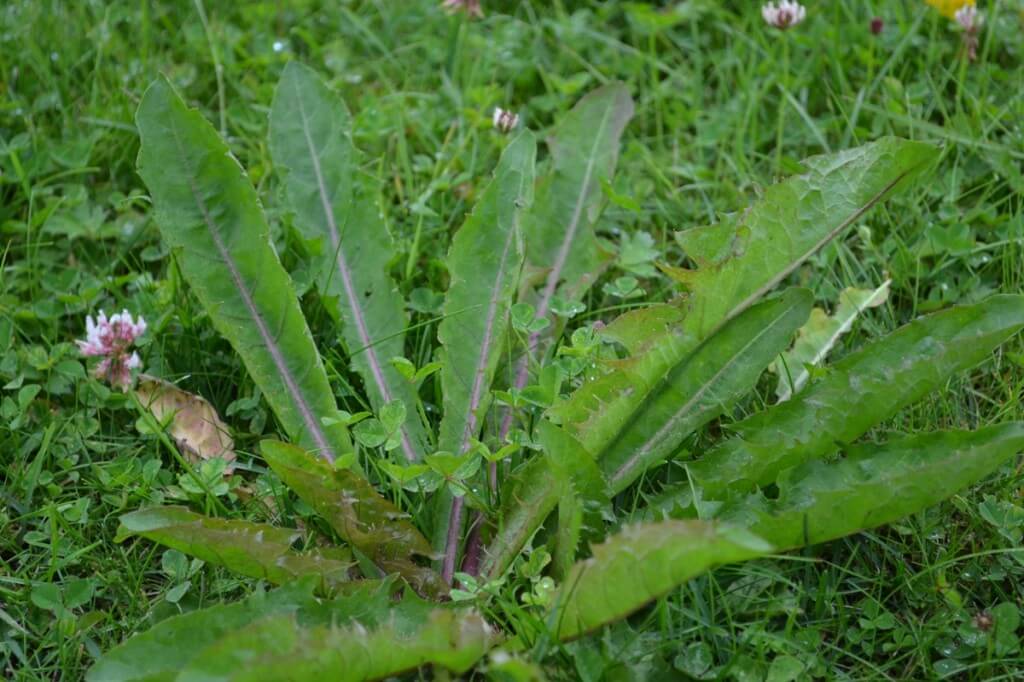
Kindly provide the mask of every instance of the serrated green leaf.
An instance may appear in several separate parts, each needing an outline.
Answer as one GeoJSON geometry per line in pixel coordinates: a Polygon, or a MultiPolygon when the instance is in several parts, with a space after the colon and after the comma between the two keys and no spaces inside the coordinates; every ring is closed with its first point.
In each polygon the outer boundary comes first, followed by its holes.
{"type": "Polygon", "coordinates": [[[349,580],[349,570],[353,564],[350,554],[344,550],[299,552],[292,549],[293,543],[304,535],[300,531],[245,521],[210,518],[192,512],[183,507],[156,507],[130,513],[121,517],[118,540],[135,535],[149,539],[203,560],[250,577],[261,578],[279,584],[307,575],[317,575],[324,589],[349,580]]]}
{"type": "MultiPolygon", "coordinates": [[[[627,420],[618,427],[616,436],[597,457],[614,493],[622,491],[652,466],[662,462],[674,452],[689,434],[720,414],[739,398],[753,388],[762,372],[789,343],[797,329],[805,322],[810,312],[813,299],[809,291],[802,289],[790,289],[778,297],[762,302],[739,315],[652,386],[647,385],[643,371],[628,377],[636,383],[637,393],[647,396],[627,420]]],[[[632,357],[632,361],[642,364],[645,358],[641,355],[632,357]]],[[[651,352],[659,353],[656,345],[651,352]]]]}
{"type": "MultiPolygon", "coordinates": [[[[636,394],[648,397],[634,412],[616,423],[605,423],[601,427],[618,434],[596,458],[612,494],[619,493],[646,471],[672,454],[686,436],[718,415],[740,396],[752,389],[761,373],[786,346],[811,310],[812,296],[806,289],[790,289],[774,299],[768,300],[741,314],[676,367],[661,375],[646,373],[651,364],[662,365],[662,355],[678,340],[675,327],[663,332],[665,320],[675,321],[674,317],[640,315],[631,317],[631,324],[644,324],[648,330],[646,347],[616,368],[616,375],[624,391],[631,385],[636,394]],[[647,386],[647,377],[654,377],[654,387],[647,386]]],[[[520,468],[507,495],[529,494],[530,503],[519,508],[502,509],[509,519],[503,523],[489,548],[484,568],[493,577],[505,569],[525,542],[557,504],[563,487],[542,480],[546,475],[544,466],[530,462],[520,468]],[[540,498],[544,492],[552,499],[540,498]]],[[[565,431],[583,452],[589,451],[575,436],[586,432],[587,425],[576,423],[565,431]]],[[[608,420],[597,397],[590,410],[594,419],[608,420]]],[[[615,333],[640,336],[639,331],[618,329],[615,333]]],[[[549,412],[557,417],[561,414],[557,407],[549,412]]]]}
{"type": "Polygon", "coordinates": [[[436,572],[417,563],[417,558],[434,558],[430,543],[412,524],[407,515],[379,495],[366,479],[351,470],[334,468],[325,462],[312,458],[299,448],[275,441],[261,442],[261,452],[272,469],[299,497],[313,508],[341,537],[368,557],[385,573],[397,572],[422,594],[437,596],[447,591],[436,572]]]}
{"type": "Polygon", "coordinates": [[[695,334],[702,338],[723,320],[750,305],[773,288],[808,258],[849,227],[876,204],[911,184],[932,168],[938,156],[938,149],[933,145],[887,137],[863,146],[833,154],[808,158],[803,162],[806,172],[768,188],[763,197],[745,212],[732,216],[722,224],[692,229],[679,235],[680,243],[689,258],[700,266],[695,271],[674,271],[691,293],[689,315],[696,320],[695,334]]]}
{"type": "MultiPolygon", "coordinates": [[[[804,161],[808,171],[769,188],[762,199],[742,214],[718,225],[690,230],[680,240],[689,257],[702,266],[693,272],[664,268],[685,281],[691,293],[678,304],[682,311],[682,322],[670,335],[645,333],[646,349],[656,337],[659,346],[656,353],[647,353],[645,374],[650,387],[721,326],[754,303],[795,270],[810,256],[857,221],[866,211],[922,175],[934,162],[938,151],[930,145],[889,137],[859,148],[804,161]]],[[[560,421],[592,452],[600,452],[617,433],[617,428],[647,397],[637,393],[635,382],[624,381],[621,373],[612,371],[579,388],[568,402],[558,408],[560,421]],[[600,418],[594,418],[594,404],[601,404],[600,418]]],[[[634,319],[648,316],[641,311],[624,315],[620,326],[633,325],[634,319]]],[[[665,317],[663,306],[658,306],[659,317],[665,317]]]]}
{"type": "MultiPolygon", "coordinates": [[[[582,298],[612,258],[600,245],[594,229],[602,202],[601,182],[611,180],[617,166],[621,136],[634,111],[634,105],[626,86],[620,83],[611,83],[583,97],[559,124],[547,143],[551,153],[551,169],[538,184],[536,201],[524,217],[524,232],[527,250],[524,271],[525,296],[536,311],[537,318],[547,320],[561,301],[582,298]],[[542,285],[538,291],[529,291],[535,284],[542,285]]],[[[532,330],[527,343],[527,351],[516,363],[514,389],[522,389],[529,380],[529,357],[540,351],[542,336],[549,325],[532,330]]],[[[508,433],[512,422],[512,410],[507,410],[501,426],[502,437],[508,433]]],[[[555,324],[552,330],[556,335],[562,324],[555,324]]]]}
{"type": "Polygon", "coordinates": [[[269,229],[253,187],[219,135],[197,110],[189,109],[162,77],[147,89],[135,118],[142,142],[137,166],[152,195],[156,210],[156,220],[165,241],[176,250],[182,271],[217,329],[233,346],[290,436],[330,461],[352,450],[346,429],[341,425],[325,426],[321,419],[334,417],[337,407],[327,377],[287,274],[279,262],[269,239],[269,229]]]}
{"type": "Polygon", "coordinates": [[[792,349],[784,354],[782,359],[775,363],[775,371],[780,376],[776,392],[779,402],[787,400],[804,386],[810,377],[808,366],[819,366],[841,336],[849,332],[856,318],[869,308],[880,306],[888,299],[890,281],[886,280],[879,288],[873,290],[850,288],[844,289],[839,296],[839,302],[833,315],[829,315],[819,308],[812,310],[810,320],[800,331],[792,349]]]}
{"type": "MultiPolygon", "coordinates": [[[[625,363],[614,363],[604,374],[580,387],[568,400],[548,411],[589,452],[601,453],[615,441],[636,410],[647,403],[649,391],[721,327],[748,308],[824,245],[847,229],[870,208],[926,172],[937,157],[937,150],[930,145],[887,138],[847,152],[807,160],[808,172],[775,186],[740,219],[686,233],[680,240],[690,257],[703,266],[699,271],[673,272],[690,286],[691,294],[676,306],[660,306],[628,313],[608,327],[604,337],[621,341],[632,353],[625,363]]],[[[513,538],[497,534],[491,556],[510,557],[513,538]]],[[[521,539],[523,528],[535,527],[538,521],[520,518],[518,524],[507,526],[521,539]]],[[[531,491],[538,515],[552,507],[537,500],[538,491],[531,491]]],[[[493,562],[490,569],[496,573],[505,568],[493,562]]],[[[621,480],[629,481],[633,471],[624,471],[621,480]]]]}
{"type": "MultiPolygon", "coordinates": [[[[313,71],[293,61],[287,65],[276,90],[270,117],[270,145],[275,164],[285,169],[285,181],[291,209],[304,236],[318,244],[316,260],[317,285],[322,294],[337,305],[337,314],[343,322],[342,333],[353,364],[363,379],[374,409],[380,411],[384,405],[398,399],[413,413],[417,398],[412,387],[386,359],[403,355],[404,331],[408,325],[403,299],[387,270],[395,250],[382,218],[377,183],[360,168],[363,159],[351,140],[350,119],[343,100],[332,92],[313,71]]],[[[425,450],[426,434],[417,418],[402,425],[401,450],[410,462],[419,459],[425,450]]]]}
{"type": "Polygon", "coordinates": [[[262,618],[283,613],[296,614],[303,623],[329,623],[357,617],[363,619],[374,610],[386,610],[391,590],[389,586],[375,583],[353,585],[354,593],[329,601],[319,600],[314,594],[316,579],[292,583],[268,593],[256,593],[242,601],[194,611],[166,619],[147,631],[137,635],[109,651],[88,671],[86,678],[89,682],[170,681],[197,654],[223,637],[262,618]]]}
{"type": "Polygon", "coordinates": [[[511,142],[503,154],[494,177],[466,222],[455,236],[447,260],[451,280],[444,307],[444,318],[437,331],[447,359],[440,371],[444,397],[444,416],[440,425],[439,450],[463,454],[476,436],[489,400],[490,385],[502,353],[517,281],[523,260],[522,214],[532,198],[536,141],[531,133],[524,131],[511,142]]]}
{"type": "Polygon", "coordinates": [[[543,273],[543,286],[531,302],[539,317],[547,317],[556,292],[568,299],[579,299],[593,283],[609,259],[598,243],[594,228],[603,199],[601,181],[609,181],[613,177],[618,158],[621,136],[635,109],[626,85],[612,82],[584,96],[559,123],[547,142],[551,155],[551,170],[540,180],[534,205],[524,218],[524,230],[527,251],[526,266],[528,272],[543,273]]]}
{"type": "MultiPolygon", "coordinates": [[[[339,682],[357,682],[387,678],[428,665],[444,667],[458,674],[466,673],[497,641],[481,616],[472,611],[437,608],[425,611],[417,607],[413,613],[395,617],[376,626],[358,623],[343,627],[324,626],[304,627],[290,614],[272,615],[224,637],[195,657],[176,678],[177,682],[238,682],[264,680],[331,680],[339,682]]],[[[404,610],[404,602],[394,610],[404,610]]]]}
{"type": "Polygon", "coordinates": [[[997,295],[977,304],[956,307],[921,318],[847,356],[791,400],[760,412],[732,427],[737,435],[718,445],[689,467],[690,475],[700,484],[706,498],[719,498],[728,491],[748,492],[756,485],[769,485],[781,470],[836,452],[842,443],[850,443],[883,420],[942,386],[950,376],[975,366],[989,356],[993,350],[1024,327],[1024,295],[997,295]]]}
{"type": "MultiPolygon", "coordinates": [[[[537,424],[536,438],[541,443],[551,476],[557,480],[561,489],[558,501],[558,521],[554,559],[554,572],[557,577],[563,578],[576,559],[578,548],[586,526],[603,526],[599,513],[610,504],[611,489],[593,455],[585,450],[578,442],[562,429],[544,419],[537,424]]],[[[537,519],[537,515],[533,513],[532,518],[537,519]]]]}
{"type": "Polygon", "coordinates": [[[481,567],[481,574],[490,578],[497,578],[505,571],[549,514],[557,507],[563,487],[562,482],[551,470],[550,463],[545,457],[536,456],[529,459],[514,470],[503,480],[500,497],[502,503],[497,516],[497,531],[495,537],[486,550],[481,567]]]}
{"type": "Polygon", "coordinates": [[[772,546],[742,529],[704,522],[669,520],[655,523],[630,526],[604,543],[593,548],[593,556],[575,565],[561,586],[549,622],[552,631],[559,640],[572,639],[626,616],[692,578],[719,564],[746,560],[772,552],[772,546]]]}
{"type": "Polygon", "coordinates": [[[759,492],[729,503],[716,516],[726,522],[742,525],[780,549],[788,549],[826,541],[885,524],[933,505],[987,476],[1009,458],[1024,450],[1024,421],[987,427],[974,431],[948,431],[903,437],[886,443],[857,445],[846,450],[845,459],[830,463],[814,461],[784,472],[778,480],[779,497],[770,501],[759,492]]]}
{"type": "MultiPolygon", "coordinates": [[[[447,260],[451,280],[444,307],[444,319],[438,327],[438,336],[444,350],[445,362],[440,372],[444,411],[438,441],[438,449],[460,455],[466,452],[477,437],[490,401],[490,387],[504,348],[511,310],[524,256],[520,221],[524,210],[532,200],[536,146],[533,134],[524,130],[509,144],[498,163],[494,177],[465,223],[455,236],[447,260]]],[[[455,570],[456,548],[461,532],[463,500],[444,493],[436,501],[435,546],[446,551],[441,574],[449,582],[455,570]]]]}

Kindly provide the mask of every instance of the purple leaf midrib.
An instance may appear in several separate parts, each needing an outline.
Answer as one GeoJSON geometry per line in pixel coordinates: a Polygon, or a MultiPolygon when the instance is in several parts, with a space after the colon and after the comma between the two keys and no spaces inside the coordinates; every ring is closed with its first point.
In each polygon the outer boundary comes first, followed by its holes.
{"type": "MultiPolygon", "coordinates": [[[[351,272],[344,254],[336,219],[323,176],[318,155],[309,128],[309,120],[298,88],[296,85],[296,100],[299,109],[303,133],[312,162],[321,204],[335,254],[335,260],[358,334],[375,382],[384,403],[392,401],[392,393],[388,385],[370,335],[361,306],[352,281],[351,272]]],[[[414,461],[418,459],[405,425],[400,427],[402,448],[407,460],[414,461]]]]}
{"type": "MultiPolygon", "coordinates": [[[[202,215],[205,224],[218,253],[225,264],[236,288],[239,292],[278,371],[285,383],[286,387],[321,455],[331,462],[335,460],[334,449],[329,443],[291,372],[280,349],[277,345],[244,282],[234,260],[214,226],[207,206],[195,184],[195,174],[190,168],[188,179],[191,193],[202,215]]],[[[187,161],[188,157],[184,150],[177,127],[173,122],[170,128],[181,158],[187,161]]]]}
{"type": "MultiPolygon", "coordinates": [[[[537,317],[542,318],[546,316],[551,302],[570,252],[572,243],[579,228],[585,201],[596,164],[597,151],[602,141],[604,131],[610,121],[614,106],[608,106],[597,132],[594,136],[594,142],[589,154],[584,176],[569,225],[551,270],[546,281],[544,290],[537,309],[537,317]]],[[[531,343],[535,343],[534,337],[539,338],[539,333],[535,333],[531,338],[531,343]]]]}
{"type": "MultiPolygon", "coordinates": [[[[489,350],[494,340],[494,331],[501,294],[501,283],[508,268],[509,254],[519,229],[520,211],[515,210],[513,216],[513,224],[508,232],[495,278],[495,286],[488,305],[484,336],[474,372],[474,380],[470,395],[467,417],[457,454],[466,452],[477,425],[477,411],[482,400],[484,377],[486,373],[489,350]]],[[[454,575],[457,547],[460,535],[464,502],[464,497],[454,497],[452,504],[446,540],[446,549],[442,567],[442,579],[449,584],[454,575]]]]}
{"type": "MultiPolygon", "coordinates": [[[[546,317],[569,253],[572,242],[578,230],[585,200],[596,163],[596,153],[615,106],[610,105],[606,110],[594,139],[594,143],[591,148],[583,180],[569,225],[553,266],[548,275],[542,295],[537,307],[536,318],[541,319],[546,317]]],[[[528,360],[536,351],[540,342],[541,332],[532,332],[528,338],[526,353],[518,360],[514,385],[515,389],[520,390],[525,386],[529,377],[528,360]]],[[[499,437],[503,442],[511,428],[513,409],[506,409],[501,425],[499,437]]]]}
{"type": "Polygon", "coordinates": [[[489,301],[485,325],[484,335],[474,372],[474,380],[470,395],[469,412],[460,443],[459,453],[464,452],[468,447],[469,443],[477,424],[477,416],[476,411],[482,399],[484,380],[487,368],[489,351],[494,341],[494,331],[501,294],[501,283],[508,268],[508,256],[514,242],[518,225],[518,212],[504,244],[498,271],[495,278],[495,288],[489,301]]]}

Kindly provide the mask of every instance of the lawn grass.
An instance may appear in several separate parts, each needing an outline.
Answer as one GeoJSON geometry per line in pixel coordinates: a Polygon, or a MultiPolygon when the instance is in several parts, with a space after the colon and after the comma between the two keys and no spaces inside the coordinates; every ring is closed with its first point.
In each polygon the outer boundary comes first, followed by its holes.
{"type": "MultiPolygon", "coordinates": [[[[143,541],[113,542],[119,514],[172,498],[183,470],[167,441],[138,431],[122,396],[89,379],[72,340],[84,335],[84,315],[99,308],[140,311],[151,324],[143,354],[147,369],[209,399],[234,429],[244,469],[261,435],[277,428],[244,369],[190,294],[157,236],[146,191],[135,171],[134,111],[146,86],[161,72],[222,131],[261,194],[282,259],[300,284],[309,282],[300,247],[290,233],[265,139],[272,89],[285,62],[297,58],[329,78],[355,114],[357,141],[387,183],[388,223],[403,256],[393,266],[403,292],[428,300],[447,285],[442,256],[506,140],[490,128],[492,107],[512,108],[533,130],[544,131],[590,89],[615,79],[629,84],[638,112],[627,130],[614,191],[637,205],[610,205],[600,227],[612,244],[630,244],[669,264],[683,259],[672,231],[711,222],[722,212],[740,210],[771,181],[799,169],[798,159],[892,134],[945,143],[942,165],[929,184],[872,212],[844,242],[828,248],[793,276],[830,308],[843,288],[893,282],[890,301],[869,313],[843,343],[850,348],[924,312],[998,292],[1024,292],[1024,7],[1017,0],[983,3],[987,18],[976,63],[965,61],[954,25],[920,2],[833,2],[810,5],[808,22],[784,34],[766,28],[755,3],[688,0],[672,12],[652,12],[643,2],[485,2],[486,19],[474,23],[442,13],[433,0],[242,2],[10,0],[0,10],[0,426],[0,672],[9,680],[78,679],[101,652],[167,615],[244,595],[261,586],[143,541]],[[868,30],[875,14],[885,20],[881,35],[868,30]]],[[[700,679],[927,679],[949,674],[964,679],[1018,679],[1024,675],[1024,654],[981,636],[982,614],[1024,608],[1023,478],[1018,461],[981,487],[885,529],[701,577],[600,638],[531,653],[557,679],[650,679],[684,673],[700,679]]],[[[989,362],[892,420],[882,431],[968,427],[1024,417],[1024,344],[1016,338],[989,362]]],[[[333,323],[310,294],[303,303],[345,410],[361,410],[333,323]]],[[[272,512],[233,493],[190,497],[198,510],[266,520],[272,512]]],[[[435,314],[424,304],[406,348],[413,363],[429,362],[435,314]]],[[[609,319],[625,305],[601,294],[596,286],[583,320],[609,319]]],[[[655,276],[640,282],[652,300],[672,296],[668,279],[655,276]]],[[[286,513],[302,520],[309,510],[290,506],[286,513]]]]}

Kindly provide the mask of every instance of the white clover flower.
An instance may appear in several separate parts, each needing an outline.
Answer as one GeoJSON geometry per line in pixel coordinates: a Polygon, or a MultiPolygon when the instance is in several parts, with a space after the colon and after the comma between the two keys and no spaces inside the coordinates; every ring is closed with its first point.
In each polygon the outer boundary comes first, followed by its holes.
{"type": "Polygon", "coordinates": [[[977,57],[977,50],[979,43],[978,35],[984,22],[984,15],[973,5],[966,5],[955,12],[954,19],[964,31],[963,40],[965,50],[970,61],[975,61],[977,57]]]}
{"type": "Polygon", "coordinates": [[[480,4],[480,0],[444,0],[441,7],[450,12],[464,11],[470,16],[481,18],[483,17],[483,12],[480,4]]]}
{"type": "Polygon", "coordinates": [[[984,18],[974,5],[966,5],[955,12],[954,16],[956,21],[965,31],[972,32],[976,32],[983,24],[984,18]]]}
{"type": "Polygon", "coordinates": [[[497,106],[493,113],[492,119],[493,125],[496,129],[504,133],[508,133],[519,125],[520,119],[519,115],[513,112],[505,110],[497,106]]]}
{"type": "Polygon", "coordinates": [[[762,7],[762,16],[767,24],[781,30],[785,30],[794,26],[802,22],[806,16],[806,8],[799,3],[793,0],[782,0],[777,5],[773,2],[769,2],[762,7]]]}
{"type": "Polygon", "coordinates": [[[140,316],[137,321],[125,310],[108,318],[102,309],[95,321],[91,315],[86,318],[86,339],[76,341],[83,356],[104,358],[94,371],[95,376],[106,380],[115,387],[126,388],[132,384],[132,371],[141,367],[141,360],[136,352],[128,353],[132,345],[145,331],[147,327],[145,320],[140,316]]]}

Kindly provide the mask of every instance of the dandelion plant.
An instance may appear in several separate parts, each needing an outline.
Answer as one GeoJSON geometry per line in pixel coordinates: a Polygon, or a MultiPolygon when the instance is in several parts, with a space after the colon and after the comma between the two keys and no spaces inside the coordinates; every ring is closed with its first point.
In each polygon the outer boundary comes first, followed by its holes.
{"type": "MultiPolygon", "coordinates": [[[[598,231],[624,131],[634,111],[626,86],[614,82],[589,94],[553,129],[539,163],[534,133],[508,124],[501,157],[447,250],[449,283],[431,355],[441,369],[421,374],[406,358],[407,304],[388,267],[398,254],[382,217],[379,182],[363,162],[344,103],[313,71],[294,63],[285,68],[271,107],[270,146],[297,233],[308,249],[316,289],[339,329],[337,339],[381,435],[370,439],[339,405],[292,283],[275,252],[257,192],[212,125],[185,104],[164,79],[152,84],[138,108],[139,168],[154,201],[160,230],[193,293],[240,358],[276,416],[282,437],[261,442],[258,456],[323,522],[334,545],[299,552],[297,529],[210,517],[182,507],[146,507],[123,516],[120,536],[145,538],[281,587],[252,597],[170,618],[108,653],[89,673],[92,680],[380,679],[428,664],[465,674],[489,651],[578,638],[626,616],[717,564],[750,560],[876,527],[916,512],[985,477],[1024,447],[1024,423],[876,438],[874,427],[984,360],[1024,326],[1024,296],[1000,295],[919,318],[830,364],[823,357],[836,338],[818,345],[811,366],[787,368],[788,350],[811,316],[815,296],[794,282],[798,268],[877,205],[926,178],[940,153],[930,144],[890,138],[804,161],[801,172],[770,187],[746,210],[676,234],[683,259],[658,264],[675,284],[670,300],[641,303],[603,325],[573,319],[610,262],[614,245],[598,231]],[[766,368],[786,399],[758,408],[766,368]],[[532,614],[532,626],[506,631],[508,604],[532,614]],[[513,586],[524,571],[546,582],[528,595],[513,586]]],[[[846,316],[826,336],[843,334],[846,316]]]]}

